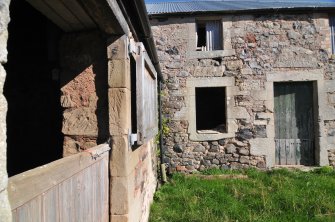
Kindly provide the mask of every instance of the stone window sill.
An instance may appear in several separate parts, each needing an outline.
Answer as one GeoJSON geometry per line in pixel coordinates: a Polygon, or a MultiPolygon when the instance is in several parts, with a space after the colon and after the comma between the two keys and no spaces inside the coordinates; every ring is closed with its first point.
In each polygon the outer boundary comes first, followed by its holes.
{"type": "Polygon", "coordinates": [[[211,141],[218,140],[226,138],[231,138],[235,136],[235,133],[221,133],[217,132],[215,133],[190,133],[190,140],[195,141],[211,141]]]}
{"type": "Polygon", "coordinates": [[[192,51],[188,52],[187,58],[190,59],[198,59],[215,58],[220,58],[224,57],[231,56],[235,55],[235,50],[231,49],[225,49],[227,50],[223,50],[207,51],[192,51]]]}
{"type": "Polygon", "coordinates": [[[197,133],[200,134],[216,134],[221,133],[221,132],[214,130],[197,130],[197,133]]]}

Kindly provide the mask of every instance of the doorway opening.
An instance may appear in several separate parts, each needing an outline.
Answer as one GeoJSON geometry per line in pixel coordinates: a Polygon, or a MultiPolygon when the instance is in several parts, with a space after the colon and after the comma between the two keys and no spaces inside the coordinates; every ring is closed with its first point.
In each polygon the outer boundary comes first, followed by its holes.
{"type": "Polygon", "coordinates": [[[315,111],[314,84],[312,81],[305,81],[303,82],[282,82],[274,83],[274,102],[275,124],[275,160],[277,165],[303,165],[310,166],[315,164],[315,119],[314,115],[315,111]]]}

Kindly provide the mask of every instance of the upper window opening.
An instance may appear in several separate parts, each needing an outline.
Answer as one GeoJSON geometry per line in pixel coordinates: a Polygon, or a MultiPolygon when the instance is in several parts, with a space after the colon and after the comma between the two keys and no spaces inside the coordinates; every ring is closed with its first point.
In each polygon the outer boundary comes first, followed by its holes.
{"type": "Polygon", "coordinates": [[[226,133],[227,129],[226,128],[226,92],[225,87],[195,87],[196,103],[196,128],[198,132],[204,132],[208,133],[210,130],[218,132],[226,133]]]}
{"type": "Polygon", "coordinates": [[[222,50],[222,23],[219,21],[198,21],[196,25],[197,26],[196,31],[197,29],[197,51],[207,51],[218,50],[222,50]]]}

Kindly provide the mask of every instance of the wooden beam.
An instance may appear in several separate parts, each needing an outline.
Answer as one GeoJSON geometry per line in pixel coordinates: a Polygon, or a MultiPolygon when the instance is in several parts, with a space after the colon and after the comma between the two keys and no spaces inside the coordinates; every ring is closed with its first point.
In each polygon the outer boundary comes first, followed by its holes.
{"type": "MultiPolygon", "coordinates": [[[[62,1],[56,0],[44,0],[45,4],[46,4],[51,8],[71,26],[71,31],[76,31],[83,30],[85,27],[77,17],[77,16],[72,13],[63,3],[62,1]]],[[[74,1],[72,0],[71,0],[69,1],[74,1]]]]}
{"type": "Polygon", "coordinates": [[[127,23],[116,1],[117,0],[77,0],[82,5],[85,10],[99,27],[103,31],[108,34],[113,35],[118,35],[129,34],[129,28],[127,23]]]}
{"type": "Polygon", "coordinates": [[[61,0],[62,2],[69,11],[76,17],[77,17],[81,24],[87,29],[91,29],[96,27],[96,25],[94,22],[85,11],[79,3],[75,0],[61,0]]]}
{"type": "Polygon", "coordinates": [[[72,30],[72,27],[67,22],[67,21],[58,14],[51,8],[50,9],[49,5],[45,4],[44,1],[38,0],[27,0],[27,2],[31,4],[34,8],[40,12],[45,16],[51,20],[51,21],[57,25],[63,30],[67,32],[72,30]]]}

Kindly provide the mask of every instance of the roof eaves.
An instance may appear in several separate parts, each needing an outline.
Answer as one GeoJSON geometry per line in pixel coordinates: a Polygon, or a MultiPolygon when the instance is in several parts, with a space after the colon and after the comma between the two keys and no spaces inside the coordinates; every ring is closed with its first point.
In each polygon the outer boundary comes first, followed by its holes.
{"type": "Polygon", "coordinates": [[[284,11],[290,12],[295,11],[322,12],[329,12],[335,10],[335,6],[333,7],[321,7],[316,6],[312,7],[283,7],[261,8],[249,9],[227,10],[214,10],[208,11],[210,10],[189,11],[164,12],[152,13],[148,14],[150,18],[155,17],[165,16],[190,15],[196,15],[217,14],[232,14],[237,13],[241,14],[248,13],[255,13],[276,12],[286,12],[284,11]]]}

